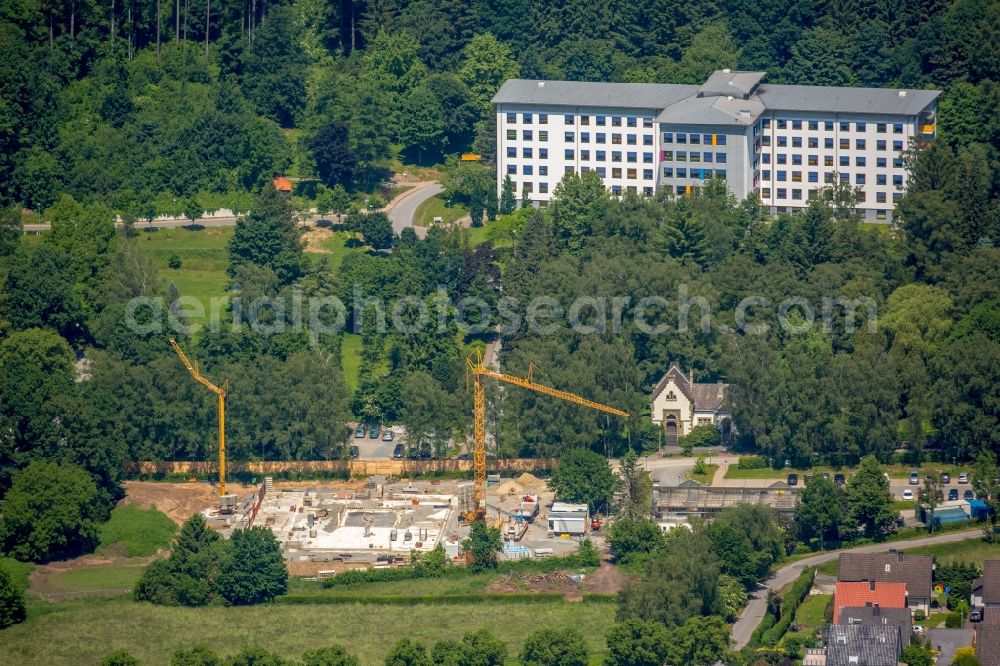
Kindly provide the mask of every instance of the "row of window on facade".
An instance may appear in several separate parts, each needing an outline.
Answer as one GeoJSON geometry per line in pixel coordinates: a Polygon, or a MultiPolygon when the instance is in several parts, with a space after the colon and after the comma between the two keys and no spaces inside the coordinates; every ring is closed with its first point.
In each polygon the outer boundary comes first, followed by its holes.
{"type": "MultiPolygon", "coordinates": [[[[792,148],[819,148],[819,137],[806,137],[806,143],[803,147],[803,136],[792,136],[790,144],[792,148]]],[[[780,147],[789,147],[788,137],[780,135],[775,138],[775,146],[780,147]]],[[[840,150],[851,150],[851,141],[847,138],[840,138],[838,144],[840,150]]],[[[855,150],[867,150],[867,139],[854,139],[855,150]]],[[[878,139],[875,143],[877,151],[887,151],[889,143],[885,140],[878,139]]],[[[892,151],[901,152],[904,148],[904,142],[900,140],[892,140],[892,151]]],[[[823,144],[824,149],[834,149],[834,137],[824,137],[823,144]]],[[[762,138],[762,146],[771,146],[771,138],[768,134],[762,138]]]]}
{"type": "MultiPolygon", "coordinates": [[[[619,196],[624,192],[629,192],[635,194],[639,193],[639,187],[634,185],[628,185],[612,184],[609,189],[614,195],[619,196]]],[[[529,181],[520,182],[520,188],[519,190],[521,194],[535,194],[534,182],[529,181]]],[[[549,194],[549,183],[545,182],[538,182],[538,194],[549,194]]],[[[645,196],[652,196],[654,191],[653,186],[642,186],[641,193],[645,196]]]]}
{"type": "MultiPolygon", "coordinates": [[[[776,181],[781,182],[785,181],[819,183],[819,172],[815,171],[805,172],[805,181],[803,181],[803,172],[796,170],[789,172],[785,170],[777,170],[773,173],[776,181]]],[[[866,173],[855,173],[854,178],[854,185],[867,185],[866,173]]],[[[876,174],[875,184],[881,186],[888,186],[888,178],[886,174],[876,174]]],[[[892,176],[892,185],[897,188],[903,188],[903,175],[897,174],[892,176]]],[[[836,181],[834,172],[824,172],[823,183],[832,184],[836,181]]],[[[839,177],[840,183],[851,183],[850,174],[846,172],[840,172],[839,177]]],[[[761,173],[761,181],[771,181],[771,170],[765,168],[761,173]]]]}
{"type": "Polygon", "coordinates": [[[686,144],[697,145],[701,144],[706,145],[727,145],[727,135],[723,134],[709,134],[670,132],[662,132],[663,144],[686,144]]]}
{"type": "Polygon", "coordinates": [[[687,162],[689,161],[695,163],[701,162],[710,163],[727,163],[727,154],[722,152],[716,153],[709,152],[683,151],[666,151],[661,151],[661,161],[687,162]]]}
{"type": "MultiPolygon", "coordinates": [[[[819,166],[819,155],[806,155],[806,166],[819,166]]],[[[867,156],[858,155],[854,159],[854,165],[858,167],[867,167],[867,156]]],[[[784,153],[777,153],[775,157],[775,163],[779,165],[788,164],[788,156],[784,153]]],[[[852,166],[850,156],[842,155],[838,158],[839,166],[846,167],[852,166]]],[[[791,154],[791,165],[803,165],[803,154],[791,154]]],[[[875,157],[875,165],[879,168],[886,168],[889,160],[885,157],[875,157]]],[[[835,162],[833,155],[824,155],[823,166],[833,167],[835,162]]],[[[902,158],[897,157],[892,160],[893,167],[899,169],[904,168],[904,163],[902,158]]],[[[771,164],[771,154],[763,153],[761,157],[762,164],[771,164]]]]}
{"type": "MultiPolygon", "coordinates": [[[[594,144],[608,144],[608,133],[598,132],[593,134],[594,144]]],[[[639,135],[630,133],[624,135],[625,145],[638,145],[639,135]]],[[[654,146],[654,134],[643,134],[642,139],[642,146],[654,146]]],[[[534,130],[522,130],[521,137],[523,141],[533,141],[535,136],[534,130]]],[[[579,142],[586,144],[591,143],[591,132],[579,132],[579,142]]],[[[615,145],[621,145],[623,141],[623,135],[619,133],[612,133],[610,144],[615,145]]],[[[538,141],[546,143],[549,139],[549,132],[545,130],[537,131],[538,141]]],[[[576,134],[572,132],[564,132],[564,142],[571,143],[576,143],[576,134]]],[[[508,140],[512,141],[517,140],[517,129],[508,129],[506,135],[508,140]]]]}
{"type": "MultiPolygon", "coordinates": [[[[640,119],[633,116],[617,116],[595,115],[593,119],[593,125],[600,126],[622,127],[624,122],[624,127],[637,128],[641,119],[642,128],[653,128],[653,120],[649,118],[640,119]]],[[[548,124],[549,113],[539,113],[523,112],[521,116],[523,124],[533,124],[537,116],[537,124],[548,124]]],[[[576,125],[577,116],[573,114],[564,114],[563,119],[565,125],[576,125]]],[[[517,124],[518,116],[517,112],[506,112],[506,120],[507,124],[517,124]]],[[[591,115],[582,115],[578,117],[581,126],[591,126],[591,115]]]]}
{"type": "MultiPolygon", "coordinates": [[[[888,132],[889,123],[874,123],[824,120],[826,121],[812,120],[785,119],[779,118],[774,121],[775,128],[779,130],[789,129],[794,130],[807,129],[811,131],[818,131],[822,121],[824,131],[833,131],[839,124],[839,131],[844,132],[851,131],[852,127],[857,132],[867,132],[870,125],[874,125],[876,133],[884,134],[888,132]]],[[[904,123],[892,123],[892,134],[904,134],[904,123]]],[[[762,118],[761,123],[762,127],[766,129],[772,127],[771,118],[762,118]]]]}
{"type": "MultiPolygon", "coordinates": [[[[592,152],[588,149],[579,150],[580,159],[588,162],[593,154],[595,161],[607,161],[607,151],[599,150],[592,152]]],[[[638,152],[626,151],[624,161],[631,163],[638,163],[639,159],[638,152]]],[[[534,150],[530,147],[524,147],[521,151],[521,156],[526,159],[534,159],[534,150]]],[[[642,163],[650,164],[654,163],[654,152],[643,152],[642,157],[642,163]]],[[[623,162],[623,151],[611,151],[611,162],[623,162]]],[[[568,160],[575,159],[576,151],[572,149],[564,149],[564,158],[568,160]]],[[[549,154],[547,148],[538,148],[538,159],[549,159],[549,154]]],[[[506,156],[513,159],[518,157],[516,147],[507,147],[506,156]]]]}
{"type": "Polygon", "coordinates": [[[726,169],[697,168],[675,167],[663,167],[663,176],[666,178],[692,178],[702,180],[713,175],[723,178],[727,175],[726,169]]]}
{"type": "MultiPolygon", "coordinates": [[[[803,190],[799,188],[775,188],[776,199],[784,199],[801,200],[802,196],[803,190]],[[789,198],[789,191],[791,195],[789,198]]],[[[876,192],[874,202],[877,204],[887,204],[889,200],[889,193],[885,192],[876,192]]],[[[868,194],[863,191],[857,191],[855,195],[857,204],[865,204],[868,200],[868,194]]],[[[762,198],[767,199],[771,197],[771,187],[761,187],[760,192],[762,198]]],[[[819,191],[818,189],[805,190],[809,200],[817,198],[819,191]]],[[[902,193],[891,193],[891,200],[894,204],[899,202],[902,193]]]]}
{"type": "MultiPolygon", "coordinates": [[[[626,178],[634,180],[638,178],[639,170],[634,168],[623,169],[618,167],[614,167],[610,171],[612,178],[622,178],[622,173],[626,174],[626,178]]],[[[594,170],[600,177],[605,178],[608,172],[607,168],[602,166],[591,169],[589,166],[582,166],[580,170],[582,174],[594,170]]],[[[531,165],[522,165],[521,170],[521,175],[530,176],[535,174],[535,168],[531,165]]],[[[642,169],[641,171],[643,180],[652,180],[654,176],[654,169],[642,169]]],[[[537,175],[542,176],[549,176],[549,170],[547,165],[539,165],[537,169],[537,175]]],[[[507,175],[517,175],[518,172],[517,165],[509,164],[507,170],[507,175]]],[[[563,173],[574,173],[575,171],[572,166],[566,166],[563,173]]]]}

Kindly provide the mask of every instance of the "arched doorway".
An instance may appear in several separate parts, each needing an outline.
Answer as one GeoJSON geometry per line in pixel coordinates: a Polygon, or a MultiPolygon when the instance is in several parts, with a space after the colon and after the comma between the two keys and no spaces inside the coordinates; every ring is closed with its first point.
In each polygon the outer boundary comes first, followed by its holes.
{"type": "Polygon", "coordinates": [[[665,446],[677,446],[679,437],[677,419],[674,414],[665,415],[664,422],[665,446]]]}

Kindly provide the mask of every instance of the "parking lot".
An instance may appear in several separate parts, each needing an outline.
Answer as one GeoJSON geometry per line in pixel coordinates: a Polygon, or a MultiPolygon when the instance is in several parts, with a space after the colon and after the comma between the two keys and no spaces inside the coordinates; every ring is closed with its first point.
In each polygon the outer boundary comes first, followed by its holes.
{"type": "Polygon", "coordinates": [[[393,458],[394,449],[397,444],[402,444],[405,451],[406,443],[406,436],[405,429],[401,426],[393,426],[389,428],[379,430],[377,439],[370,439],[370,429],[366,427],[363,438],[356,438],[353,429],[348,446],[357,446],[359,450],[358,460],[389,460],[393,458]],[[386,429],[393,431],[395,435],[393,441],[383,441],[382,437],[386,429]]]}

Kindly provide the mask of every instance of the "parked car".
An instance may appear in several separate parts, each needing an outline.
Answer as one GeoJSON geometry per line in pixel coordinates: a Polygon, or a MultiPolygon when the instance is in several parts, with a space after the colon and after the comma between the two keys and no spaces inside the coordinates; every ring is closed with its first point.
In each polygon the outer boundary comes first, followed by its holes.
{"type": "Polygon", "coordinates": [[[803,480],[805,485],[807,485],[812,482],[815,478],[815,474],[805,474],[803,480]]]}
{"type": "Polygon", "coordinates": [[[834,477],[834,483],[839,486],[844,486],[846,482],[845,475],[841,473],[837,473],[834,477]]]}
{"type": "Polygon", "coordinates": [[[357,459],[360,454],[358,445],[351,445],[350,450],[349,457],[353,459],[357,459]]]}
{"type": "Polygon", "coordinates": [[[793,473],[787,476],[787,484],[790,486],[794,486],[798,484],[798,475],[793,473]]]}
{"type": "Polygon", "coordinates": [[[968,484],[970,481],[969,472],[960,472],[958,479],[958,484],[968,484]]]}
{"type": "Polygon", "coordinates": [[[912,630],[914,634],[920,634],[920,635],[924,634],[924,627],[920,625],[913,625],[912,630]]]}
{"type": "Polygon", "coordinates": [[[822,474],[822,478],[827,481],[831,480],[831,476],[829,472],[823,472],[822,474]]]}
{"type": "Polygon", "coordinates": [[[400,443],[395,446],[393,454],[393,459],[402,459],[404,454],[403,453],[403,445],[400,443]]]}
{"type": "Polygon", "coordinates": [[[974,499],[974,492],[970,489],[966,489],[963,494],[963,499],[967,500],[971,500],[974,499]]]}
{"type": "Polygon", "coordinates": [[[379,439],[379,425],[373,425],[369,432],[369,439],[379,439]]]}
{"type": "Polygon", "coordinates": [[[913,491],[910,489],[905,489],[902,494],[902,499],[905,501],[912,501],[914,497],[913,491]]]}
{"type": "Polygon", "coordinates": [[[981,609],[973,609],[969,615],[969,622],[981,622],[983,618],[983,613],[981,609]]]}
{"type": "Polygon", "coordinates": [[[420,450],[419,457],[424,460],[432,458],[432,452],[430,444],[425,443],[421,445],[420,450]]]}
{"type": "Polygon", "coordinates": [[[366,427],[363,423],[358,425],[353,436],[358,439],[365,437],[366,427]]]}
{"type": "Polygon", "coordinates": [[[382,441],[390,442],[394,440],[395,432],[389,429],[385,429],[382,436],[382,441]]]}
{"type": "Polygon", "coordinates": [[[944,472],[940,474],[940,483],[945,484],[949,483],[951,482],[951,478],[949,473],[944,472]]]}
{"type": "Polygon", "coordinates": [[[958,500],[959,496],[958,489],[952,487],[948,492],[948,500],[953,501],[958,500]]]}
{"type": "Polygon", "coordinates": [[[919,485],[919,473],[916,471],[911,471],[909,475],[909,485],[919,485]]]}

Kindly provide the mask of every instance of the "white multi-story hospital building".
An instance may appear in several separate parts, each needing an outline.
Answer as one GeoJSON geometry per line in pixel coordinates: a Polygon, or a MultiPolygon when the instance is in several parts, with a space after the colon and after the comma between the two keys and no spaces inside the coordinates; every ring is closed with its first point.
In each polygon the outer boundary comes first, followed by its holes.
{"type": "Polygon", "coordinates": [[[517,196],[545,206],[565,173],[595,171],[615,195],[629,190],[648,197],[662,188],[681,196],[697,191],[704,179],[712,175],[725,178],[729,190],[740,199],[753,192],[775,214],[804,207],[819,189],[838,180],[860,188],[857,206],[868,220],[892,220],[894,207],[907,183],[901,154],[914,139],[918,143],[933,139],[936,129],[936,101],[940,91],[761,84],[765,73],[720,70],[701,85],[507,80],[493,98],[497,116],[497,192],[508,174],[514,183],[517,196]]]}

